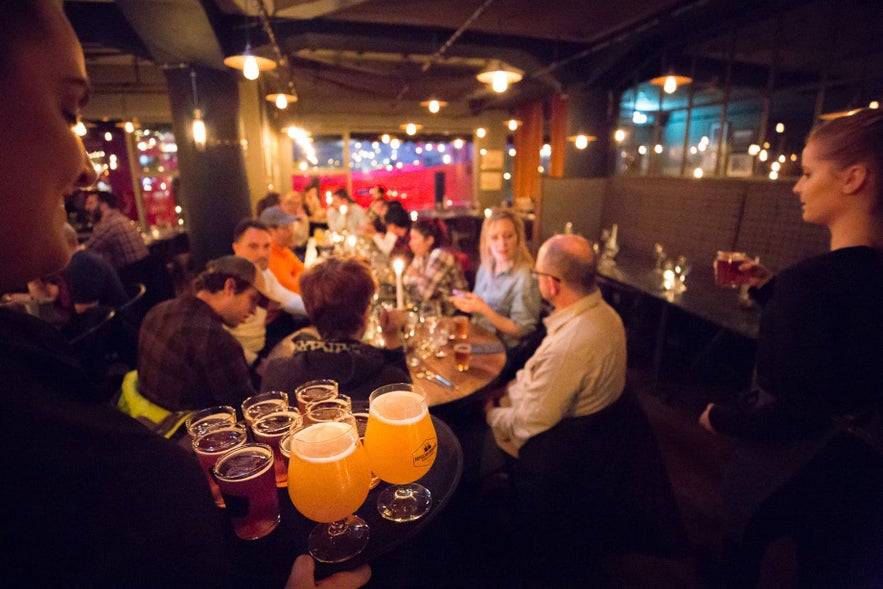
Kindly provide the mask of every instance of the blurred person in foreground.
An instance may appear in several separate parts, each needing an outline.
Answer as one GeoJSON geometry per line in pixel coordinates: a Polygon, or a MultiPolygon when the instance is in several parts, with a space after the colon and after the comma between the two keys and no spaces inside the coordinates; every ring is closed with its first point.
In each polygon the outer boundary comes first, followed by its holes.
{"type": "MultiPolygon", "coordinates": [[[[229,525],[214,506],[207,483],[193,456],[107,404],[88,402],[91,386],[69,347],[54,328],[26,314],[0,309],[0,374],[4,375],[3,398],[4,463],[7,474],[0,497],[9,508],[4,516],[0,560],[7,583],[39,587],[113,587],[234,586],[229,525]]],[[[58,0],[1,0],[0,5],[0,82],[7,91],[0,105],[0,173],[5,181],[0,186],[0,292],[22,288],[28,280],[62,269],[70,256],[61,230],[65,221],[64,197],[76,187],[91,185],[97,178],[82,143],[72,130],[89,95],[83,52],[58,0]]],[[[300,557],[295,561],[287,587],[298,589],[315,586],[311,559],[300,557]]],[[[344,577],[330,577],[323,586],[342,589],[364,585],[371,574],[365,566],[344,577]]]]}
{"type": "Polygon", "coordinates": [[[524,337],[536,329],[541,307],[541,299],[537,281],[532,275],[533,258],[527,248],[523,221],[512,210],[496,209],[485,220],[482,227],[480,244],[481,264],[477,272],[475,287],[472,293],[455,294],[450,300],[458,310],[471,314],[474,322],[498,334],[508,349],[513,348],[524,337]]]}
{"type": "Polygon", "coordinates": [[[290,358],[274,358],[267,363],[261,391],[276,390],[292,391],[309,380],[320,379],[332,379],[339,383],[340,392],[358,399],[366,399],[376,387],[399,382],[411,382],[401,339],[401,330],[405,321],[404,315],[394,310],[383,309],[379,317],[385,349],[372,346],[362,342],[367,325],[376,283],[369,267],[360,260],[330,258],[307,270],[300,278],[303,300],[313,326],[300,331],[293,337],[294,353],[290,358]]]}
{"type": "Polygon", "coordinates": [[[796,544],[799,586],[878,587],[883,583],[883,430],[880,413],[883,406],[883,303],[883,112],[868,109],[817,126],[810,134],[802,154],[802,175],[793,190],[801,198],[803,221],[828,227],[831,235],[830,252],[804,260],[772,276],[768,270],[751,261],[740,268],[751,275],[752,294],[762,307],[756,357],[755,389],[739,403],[711,403],[699,420],[707,430],[736,438],[736,447],[724,478],[724,495],[728,516],[724,557],[725,586],[755,586],[767,547],[776,540],[788,538],[796,544]]]}

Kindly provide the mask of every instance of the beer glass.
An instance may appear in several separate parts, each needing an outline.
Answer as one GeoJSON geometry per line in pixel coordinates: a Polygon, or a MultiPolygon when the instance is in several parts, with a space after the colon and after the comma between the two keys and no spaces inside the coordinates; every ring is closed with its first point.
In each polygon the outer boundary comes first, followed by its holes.
{"type": "Polygon", "coordinates": [[[216,428],[235,424],[237,421],[236,411],[233,407],[224,405],[205,408],[192,412],[185,421],[185,426],[192,440],[216,428]]]}
{"type": "Polygon", "coordinates": [[[736,288],[747,281],[747,276],[740,271],[740,266],[745,262],[750,260],[749,256],[745,253],[741,252],[727,251],[718,251],[713,264],[715,279],[717,286],[725,288],[736,288]]]}
{"type": "Polygon", "coordinates": [[[288,483],[288,475],[283,456],[280,450],[280,443],[283,437],[291,432],[292,428],[299,424],[302,418],[301,414],[294,407],[286,407],[286,410],[270,412],[260,417],[251,424],[251,428],[255,441],[266,444],[273,449],[275,461],[275,478],[277,487],[285,487],[288,483]]]}
{"type": "Polygon", "coordinates": [[[420,518],[428,512],[431,506],[432,498],[430,491],[416,481],[426,474],[433,463],[437,452],[437,439],[428,409],[424,393],[409,383],[397,383],[378,388],[369,396],[369,417],[364,439],[372,470],[379,478],[394,485],[381,492],[377,502],[378,511],[384,518],[398,522],[412,521],[420,518]]]}
{"type": "Polygon", "coordinates": [[[462,315],[457,315],[453,317],[453,322],[455,327],[455,331],[457,339],[462,340],[467,340],[469,333],[469,317],[462,315]]]}
{"type": "Polygon", "coordinates": [[[456,367],[459,372],[464,372],[469,371],[471,355],[471,345],[467,343],[459,343],[454,346],[456,367]]]}
{"type": "Polygon", "coordinates": [[[229,424],[209,430],[204,434],[192,440],[192,447],[207,477],[215,503],[220,507],[225,507],[225,503],[219,488],[211,475],[212,468],[221,456],[227,452],[243,445],[247,442],[247,431],[244,425],[235,423],[229,424]]]}
{"type": "Polygon", "coordinates": [[[319,379],[310,381],[302,385],[295,390],[295,396],[297,400],[298,408],[302,414],[306,412],[306,408],[309,403],[334,398],[338,396],[338,382],[328,379],[319,379]]]}
{"type": "Polygon", "coordinates": [[[265,444],[248,443],[224,454],[213,467],[213,472],[227,504],[227,512],[237,536],[245,540],[257,539],[265,536],[275,529],[280,520],[279,502],[273,475],[273,450],[265,444]]]}
{"type": "Polygon", "coordinates": [[[294,431],[290,439],[289,478],[288,492],[293,504],[304,517],[320,523],[311,530],[308,540],[309,552],[318,561],[332,563],[344,561],[360,553],[368,543],[369,528],[366,522],[354,514],[368,496],[371,474],[364,448],[360,443],[356,423],[351,413],[337,408],[336,418],[312,423],[302,422],[294,431]]]}
{"type": "Polygon", "coordinates": [[[241,405],[242,416],[249,426],[258,418],[273,411],[284,410],[288,407],[288,394],[282,391],[270,391],[254,395],[244,400],[241,405]]]}

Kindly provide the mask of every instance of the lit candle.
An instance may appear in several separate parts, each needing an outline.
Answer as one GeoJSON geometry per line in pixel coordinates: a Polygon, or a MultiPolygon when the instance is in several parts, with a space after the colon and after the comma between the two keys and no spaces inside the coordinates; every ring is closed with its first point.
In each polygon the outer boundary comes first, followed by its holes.
{"type": "Polygon", "coordinates": [[[404,308],[402,274],[404,269],[404,260],[400,258],[396,258],[393,262],[393,266],[396,276],[396,298],[397,308],[404,308]]]}

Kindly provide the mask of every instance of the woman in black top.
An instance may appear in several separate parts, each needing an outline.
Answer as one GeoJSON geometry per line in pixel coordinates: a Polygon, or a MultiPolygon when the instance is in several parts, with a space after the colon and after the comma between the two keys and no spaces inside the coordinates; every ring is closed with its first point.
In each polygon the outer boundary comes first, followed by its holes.
{"type": "Polygon", "coordinates": [[[883,195],[883,112],[865,110],[814,129],[801,156],[803,174],[794,189],[802,204],[804,221],[826,226],[831,232],[831,252],[798,263],[771,278],[768,271],[751,262],[742,265],[752,275],[753,295],[763,305],[756,359],[757,390],[752,403],[733,406],[709,404],[699,421],[709,431],[733,436],[738,442],[725,479],[724,495],[730,516],[724,577],[735,586],[754,586],[765,547],[778,538],[789,537],[797,544],[800,585],[825,586],[874,586],[883,580],[883,454],[880,410],[883,405],[883,195]]]}

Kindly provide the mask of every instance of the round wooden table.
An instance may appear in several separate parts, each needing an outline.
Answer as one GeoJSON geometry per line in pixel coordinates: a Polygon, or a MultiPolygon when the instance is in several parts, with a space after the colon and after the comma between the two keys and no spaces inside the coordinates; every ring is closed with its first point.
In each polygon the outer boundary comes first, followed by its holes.
{"type": "MultiPolygon", "coordinates": [[[[409,349],[408,354],[409,371],[413,382],[418,385],[426,392],[428,405],[432,407],[459,400],[472,394],[488,385],[501,373],[506,361],[505,347],[497,335],[478,325],[470,322],[467,340],[450,340],[441,349],[444,357],[438,357],[433,354],[424,359],[420,358],[416,350],[409,349]],[[473,347],[469,370],[464,372],[457,371],[453,348],[455,343],[470,343],[473,347]],[[433,376],[437,375],[448,382],[450,387],[433,376]]],[[[449,323],[449,329],[452,334],[454,330],[452,318],[445,318],[441,321],[449,323]]]]}
{"type": "MultiPolygon", "coordinates": [[[[465,398],[488,385],[501,373],[506,361],[505,348],[497,335],[478,325],[470,322],[468,339],[464,340],[450,340],[442,347],[443,357],[437,357],[433,354],[424,359],[420,358],[414,350],[408,349],[408,366],[412,381],[426,392],[428,406],[438,406],[465,398]],[[459,372],[456,367],[453,345],[462,341],[473,345],[469,371],[459,372]],[[430,375],[436,375],[449,382],[449,386],[430,375]]],[[[288,357],[293,354],[294,346],[291,337],[286,337],[273,348],[268,358],[288,357]]],[[[451,334],[454,330],[452,318],[441,319],[449,326],[451,334]]]]}

